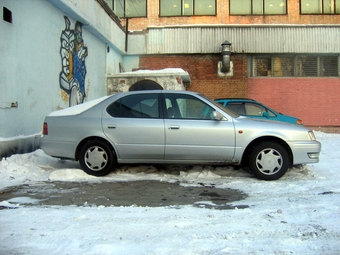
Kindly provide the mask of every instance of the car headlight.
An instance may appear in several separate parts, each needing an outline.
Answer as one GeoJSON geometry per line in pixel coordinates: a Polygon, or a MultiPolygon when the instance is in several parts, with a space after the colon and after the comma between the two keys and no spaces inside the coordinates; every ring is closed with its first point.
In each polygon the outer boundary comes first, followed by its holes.
{"type": "Polygon", "coordinates": [[[308,133],[311,140],[313,141],[317,140],[316,139],[315,135],[313,131],[309,131],[308,133]]]}

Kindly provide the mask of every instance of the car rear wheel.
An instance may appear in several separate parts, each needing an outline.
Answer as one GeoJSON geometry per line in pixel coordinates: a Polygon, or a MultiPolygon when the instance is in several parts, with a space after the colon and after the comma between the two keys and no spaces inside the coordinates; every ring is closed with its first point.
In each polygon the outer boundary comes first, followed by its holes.
{"type": "Polygon", "coordinates": [[[279,144],[272,141],[265,141],[254,146],[250,154],[249,159],[249,168],[253,175],[258,178],[264,180],[276,180],[282,177],[287,171],[290,165],[289,156],[285,148],[279,144]]]}
{"type": "Polygon", "coordinates": [[[108,144],[100,140],[89,140],[83,147],[80,152],[79,162],[82,169],[88,174],[96,176],[103,176],[109,174],[113,170],[116,160],[114,152],[108,144]]]}

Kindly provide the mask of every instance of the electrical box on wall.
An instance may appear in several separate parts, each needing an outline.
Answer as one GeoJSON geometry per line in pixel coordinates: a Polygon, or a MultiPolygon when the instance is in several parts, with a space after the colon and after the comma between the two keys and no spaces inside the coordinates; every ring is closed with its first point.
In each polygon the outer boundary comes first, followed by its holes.
{"type": "Polygon", "coordinates": [[[18,103],[17,101],[15,102],[0,102],[0,109],[7,109],[14,108],[18,108],[18,103]]]}

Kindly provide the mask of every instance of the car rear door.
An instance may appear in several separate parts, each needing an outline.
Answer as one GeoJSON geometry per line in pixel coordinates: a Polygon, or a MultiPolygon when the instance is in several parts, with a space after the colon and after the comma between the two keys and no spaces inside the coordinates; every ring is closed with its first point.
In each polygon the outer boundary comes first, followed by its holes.
{"type": "Polygon", "coordinates": [[[143,93],[141,94],[136,94],[128,95],[114,102],[105,109],[103,113],[102,124],[103,130],[106,136],[115,144],[118,158],[121,159],[163,159],[164,157],[165,140],[164,127],[164,122],[159,109],[159,93],[143,93]]]}
{"type": "Polygon", "coordinates": [[[191,95],[171,93],[164,93],[166,109],[172,113],[165,117],[165,132],[166,136],[165,155],[165,160],[186,160],[214,162],[229,162],[234,158],[235,144],[235,134],[233,120],[224,120],[218,121],[214,119],[212,114],[215,109],[200,99],[191,95]]]}

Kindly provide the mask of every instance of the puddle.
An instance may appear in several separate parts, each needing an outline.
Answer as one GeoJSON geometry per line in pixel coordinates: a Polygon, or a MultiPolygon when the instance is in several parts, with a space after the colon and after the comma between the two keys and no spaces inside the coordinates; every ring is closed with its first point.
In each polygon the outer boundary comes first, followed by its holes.
{"type": "MultiPolygon", "coordinates": [[[[177,183],[171,183],[155,181],[134,181],[130,182],[78,183],[76,182],[46,182],[7,188],[0,192],[0,201],[6,201],[12,204],[18,204],[28,206],[58,205],[65,206],[71,205],[80,206],[131,206],[154,207],[161,207],[165,206],[178,207],[185,205],[191,205],[201,208],[226,209],[233,209],[237,208],[231,202],[243,200],[247,195],[238,190],[230,189],[217,189],[212,185],[195,187],[189,186],[184,187],[177,183]]],[[[247,206],[236,206],[240,209],[249,207],[247,206]]]]}

